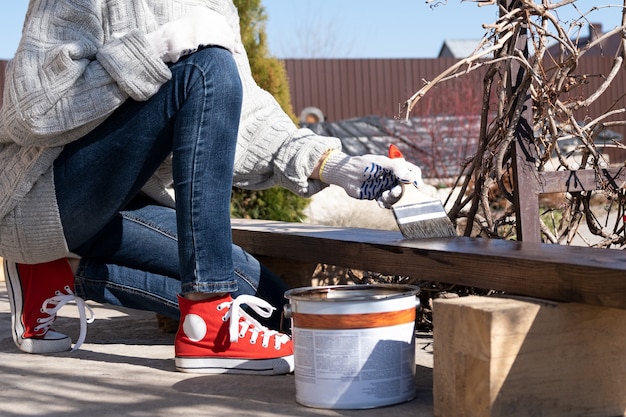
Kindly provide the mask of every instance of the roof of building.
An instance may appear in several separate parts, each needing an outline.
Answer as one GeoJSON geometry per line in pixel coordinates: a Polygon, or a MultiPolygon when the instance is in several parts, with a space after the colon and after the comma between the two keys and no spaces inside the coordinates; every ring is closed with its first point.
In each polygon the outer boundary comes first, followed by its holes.
{"type": "Polygon", "coordinates": [[[412,117],[407,120],[380,116],[369,116],[332,122],[326,122],[302,125],[321,135],[337,137],[341,140],[343,151],[349,155],[362,155],[367,154],[386,155],[390,144],[394,144],[399,148],[406,159],[420,166],[424,178],[438,178],[458,176],[465,159],[473,154],[477,150],[480,122],[480,116],[475,116],[436,116],[412,117]]]}
{"type": "MultiPolygon", "coordinates": [[[[621,45],[621,32],[613,35],[605,39],[585,52],[585,56],[602,56],[611,57],[615,56],[621,45]]],[[[604,34],[602,23],[590,23],[588,27],[588,36],[583,36],[575,37],[572,39],[575,45],[580,49],[584,48],[588,44],[598,39],[604,34]]],[[[561,50],[560,44],[555,44],[548,48],[548,52],[553,56],[558,56],[561,50]]]]}
{"type": "Polygon", "coordinates": [[[450,57],[460,59],[465,58],[473,54],[480,42],[480,40],[476,39],[445,39],[439,53],[438,57],[442,58],[445,57],[450,57]]]}

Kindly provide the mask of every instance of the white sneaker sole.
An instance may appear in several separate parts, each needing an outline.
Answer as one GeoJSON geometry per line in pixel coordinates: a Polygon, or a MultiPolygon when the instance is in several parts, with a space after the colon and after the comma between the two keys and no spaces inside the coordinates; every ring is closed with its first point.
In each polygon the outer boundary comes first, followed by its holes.
{"type": "Polygon", "coordinates": [[[243,374],[266,375],[279,375],[291,373],[294,369],[294,359],[293,355],[283,357],[268,359],[240,359],[205,357],[175,357],[175,364],[178,371],[190,373],[217,374],[243,374]]]}

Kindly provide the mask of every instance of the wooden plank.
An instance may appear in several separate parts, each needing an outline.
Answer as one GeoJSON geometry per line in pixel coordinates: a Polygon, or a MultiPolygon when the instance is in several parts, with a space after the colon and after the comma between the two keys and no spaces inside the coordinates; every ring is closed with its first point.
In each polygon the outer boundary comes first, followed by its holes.
{"type": "Polygon", "coordinates": [[[440,239],[404,240],[399,232],[278,222],[274,221],[233,219],[233,241],[253,254],[294,260],[307,263],[324,263],[363,270],[476,287],[553,300],[578,302],[626,309],[626,252],[621,250],[566,246],[537,243],[463,237],[440,239]]]}
{"type": "Polygon", "coordinates": [[[626,416],[626,310],[592,306],[575,303],[548,303],[537,300],[521,300],[470,296],[455,299],[435,300],[433,308],[434,332],[433,399],[435,417],[495,417],[540,416],[563,417],[626,416]]]}
{"type": "Polygon", "coordinates": [[[539,187],[539,193],[576,192],[599,190],[606,188],[610,188],[616,191],[625,187],[626,181],[626,170],[623,166],[619,168],[603,169],[600,176],[595,170],[590,169],[570,171],[564,171],[542,172],[538,173],[540,182],[539,187]]]}

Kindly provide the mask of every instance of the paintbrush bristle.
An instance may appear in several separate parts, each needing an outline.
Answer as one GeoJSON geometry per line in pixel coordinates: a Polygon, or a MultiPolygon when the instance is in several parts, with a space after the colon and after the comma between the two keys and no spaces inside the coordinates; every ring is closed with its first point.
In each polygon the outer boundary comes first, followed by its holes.
{"type": "Polygon", "coordinates": [[[449,218],[436,218],[438,219],[433,219],[399,225],[399,228],[403,236],[408,239],[417,239],[442,237],[452,237],[457,236],[456,230],[449,218]]]}
{"type": "Polygon", "coordinates": [[[440,201],[439,200],[425,202],[401,205],[392,207],[395,218],[399,228],[403,236],[408,239],[415,239],[458,236],[454,225],[447,215],[440,201]]]}

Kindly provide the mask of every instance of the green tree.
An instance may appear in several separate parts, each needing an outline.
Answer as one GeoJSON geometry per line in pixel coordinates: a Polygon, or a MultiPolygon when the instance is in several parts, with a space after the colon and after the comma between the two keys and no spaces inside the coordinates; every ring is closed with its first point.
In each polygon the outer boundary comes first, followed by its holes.
{"type": "MultiPolygon", "coordinates": [[[[239,12],[242,40],[249,58],[252,73],[258,85],[273,95],[284,110],[295,122],[296,118],[292,110],[287,74],[282,62],[269,55],[265,30],[266,15],[260,0],[233,0],[239,12]]],[[[234,188],[231,206],[231,214],[235,217],[290,221],[300,221],[303,216],[303,211],[308,204],[308,200],[282,188],[275,187],[267,190],[255,191],[234,188]]]]}

